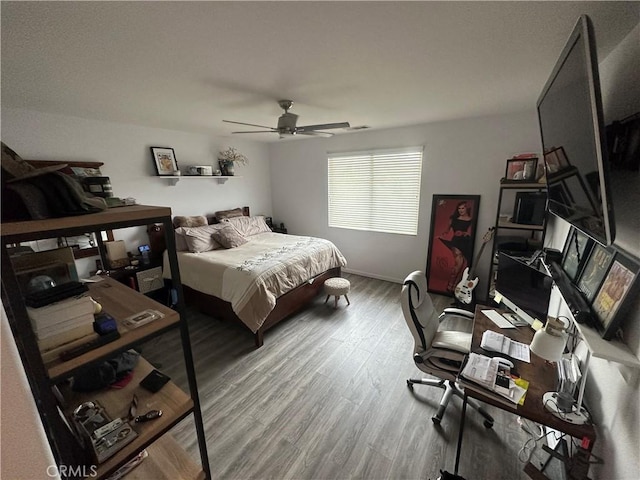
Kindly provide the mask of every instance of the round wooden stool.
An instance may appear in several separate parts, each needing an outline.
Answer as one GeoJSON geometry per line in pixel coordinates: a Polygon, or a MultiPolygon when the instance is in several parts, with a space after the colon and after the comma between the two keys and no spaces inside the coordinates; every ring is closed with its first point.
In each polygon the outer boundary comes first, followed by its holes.
{"type": "Polygon", "coordinates": [[[343,294],[349,306],[350,302],[348,298],[348,294],[350,290],[350,283],[347,279],[339,277],[335,277],[326,280],[324,284],[325,291],[327,295],[325,301],[325,305],[329,299],[331,295],[335,296],[334,308],[337,308],[338,300],[343,294]]]}

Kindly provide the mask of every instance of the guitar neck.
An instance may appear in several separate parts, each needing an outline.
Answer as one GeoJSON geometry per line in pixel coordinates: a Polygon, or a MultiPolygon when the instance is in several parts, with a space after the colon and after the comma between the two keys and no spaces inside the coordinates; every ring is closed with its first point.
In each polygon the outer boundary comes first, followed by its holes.
{"type": "Polygon", "coordinates": [[[473,278],[475,277],[475,273],[476,267],[480,258],[481,258],[483,252],[487,244],[491,239],[493,237],[492,233],[494,229],[495,228],[491,228],[487,233],[485,236],[485,238],[476,258],[476,260],[474,264],[471,268],[469,274],[469,278],[473,278]]]}

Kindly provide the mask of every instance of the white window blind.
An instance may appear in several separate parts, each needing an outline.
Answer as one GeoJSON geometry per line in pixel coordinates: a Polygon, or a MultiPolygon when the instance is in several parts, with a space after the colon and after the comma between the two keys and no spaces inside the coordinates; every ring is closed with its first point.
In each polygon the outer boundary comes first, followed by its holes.
{"type": "Polygon", "coordinates": [[[343,153],[333,153],[328,155],[328,221],[330,227],[413,235],[417,234],[420,194],[423,147],[343,153]]]}

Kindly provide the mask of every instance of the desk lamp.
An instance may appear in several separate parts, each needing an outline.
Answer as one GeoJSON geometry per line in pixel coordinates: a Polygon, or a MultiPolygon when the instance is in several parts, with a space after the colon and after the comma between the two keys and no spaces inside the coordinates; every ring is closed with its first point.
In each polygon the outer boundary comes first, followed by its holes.
{"type": "MultiPolygon", "coordinates": [[[[537,331],[530,346],[530,351],[548,361],[557,362],[561,360],[568,336],[566,332],[567,326],[559,319],[553,318],[549,318],[544,328],[537,331]]],[[[555,416],[563,420],[573,424],[583,424],[587,422],[588,418],[586,410],[581,407],[582,393],[582,384],[580,394],[579,403],[575,404],[571,394],[564,392],[548,392],[543,395],[543,403],[546,409],[555,416]]]]}

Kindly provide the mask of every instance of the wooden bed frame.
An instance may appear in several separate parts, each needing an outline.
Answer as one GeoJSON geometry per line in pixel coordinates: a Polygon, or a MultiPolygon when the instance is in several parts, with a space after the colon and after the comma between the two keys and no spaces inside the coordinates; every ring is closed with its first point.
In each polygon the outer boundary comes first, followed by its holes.
{"type": "MultiPolygon", "coordinates": [[[[264,343],[264,332],[302,309],[316,297],[323,288],[326,279],[341,276],[341,268],[337,267],[328,270],[318,275],[299,286],[277,298],[275,307],[269,314],[260,328],[254,335],[256,348],[261,347],[264,343]]],[[[237,316],[233,311],[231,304],[217,297],[200,292],[183,284],[183,290],[186,304],[196,307],[200,311],[213,317],[237,322],[248,328],[237,316]]],[[[164,234],[162,230],[162,225],[151,225],[147,228],[151,245],[151,250],[156,254],[162,254],[165,248],[164,241],[164,234]]],[[[216,223],[215,216],[207,216],[209,223],[216,223]]],[[[243,214],[249,217],[249,207],[243,207],[243,214]]]]}
{"type": "MultiPolygon", "coordinates": [[[[341,267],[336,267],[321,274],[277,298],[275,307],[269,314],[260,328],[254,335],[256,348],[262,347],[264,341],[264,332],[303,308],[316,297],[322,289],[326,279],[341,276],[341,267]]],[[[183,290],[186,303],[194,306],[204,313],[214,317],[238,322],[246,327],[233,311],[230,303],[216,297],[202,293],[183,284],[183,290]]]]}

